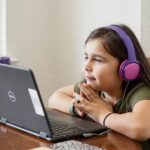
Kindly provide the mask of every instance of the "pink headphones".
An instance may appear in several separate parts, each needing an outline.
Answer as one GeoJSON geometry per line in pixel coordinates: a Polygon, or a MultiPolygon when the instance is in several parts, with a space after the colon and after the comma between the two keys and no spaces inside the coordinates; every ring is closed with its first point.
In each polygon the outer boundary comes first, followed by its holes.
{"type": "Polygon", "coordinates": [[[121,79],[125,81],[130,81],[135,80],[138,76],[140,72],[140,64],[136,58],[135,51],[133,44],[130,38],[120,26],[114,25],[109,26],[107,27],[111,29],[114,31],[119,35],[127,50],[128,56],[128,58],[121,63],[119,70],[119,74],[121,79]]]}

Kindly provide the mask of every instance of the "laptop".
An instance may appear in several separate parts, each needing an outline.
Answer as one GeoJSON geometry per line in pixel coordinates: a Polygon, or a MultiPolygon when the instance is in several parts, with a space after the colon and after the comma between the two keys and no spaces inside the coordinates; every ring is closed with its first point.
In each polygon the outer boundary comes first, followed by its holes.
{"type": "Polygon", "coordinates": [[[71,139],[75,137],[89,135],[89,133],[101,133],[107,129],[99,124],[98,124],[91,120],[72,116],[62,112],[57,111],[52,109],[47,111],[44,106],[37,84],[33,73],[31,69],[29,69],[8,65],[0,64],[0,124],[4,124],[23,131],[36,136],[47,140],[54,141],[66,140],[71,139]]]}

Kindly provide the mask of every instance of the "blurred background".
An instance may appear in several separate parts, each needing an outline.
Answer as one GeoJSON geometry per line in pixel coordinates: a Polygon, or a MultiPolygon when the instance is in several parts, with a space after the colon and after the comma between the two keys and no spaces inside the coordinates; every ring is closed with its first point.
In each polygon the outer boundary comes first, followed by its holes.
{"type": "Polygon", "coordinates": [[[120,23],[128,25],[135,33],[142,45],[147,56],[150,56],[149,46],[150,40],[150,20],[149,22],[150,14],[150,0],[125,0],[127,1],[119,0],[49,0],[7,0],[6,11],[6,35],[7,55],[12,58],[16,58],[19,60],[14,65],[31,68],[35,75],[45,106],[47,106],[48,99],[55,90],[66,85],[75,83],[81,80],[82,76],[82,65],[84,58],[83,52],[84,46],[84,42],[89,33],[96,28],[107,25],[120,23]]]}

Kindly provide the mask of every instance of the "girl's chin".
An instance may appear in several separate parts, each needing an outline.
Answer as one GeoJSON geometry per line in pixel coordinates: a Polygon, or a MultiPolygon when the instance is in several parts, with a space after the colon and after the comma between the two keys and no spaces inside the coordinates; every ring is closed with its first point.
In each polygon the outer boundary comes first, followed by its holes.
{"type": "Polygon", "coordinates": [[[93,87],[93,84],[92,83],[87,81],[87,83],[86,81],[87,85],[91,85],[89,86],[93,87]]]}
{"type": "Polygon", "coordinates": [[[93,90],[98,91],[99,91],[99,88],[95,85],[91,83],[87,82],[87,83],[93,90]]]}

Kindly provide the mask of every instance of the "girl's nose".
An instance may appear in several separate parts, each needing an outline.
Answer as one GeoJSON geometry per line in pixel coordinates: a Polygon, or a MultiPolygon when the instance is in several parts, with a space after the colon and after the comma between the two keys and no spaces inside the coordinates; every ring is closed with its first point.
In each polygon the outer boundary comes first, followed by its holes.
{"type": "Polygon", "coordinates": [[[83,71],[91,72],[92,70],[92,65],[90,61],[91,60],[87,60],[84,65],[83,67],[83,71]]]}

